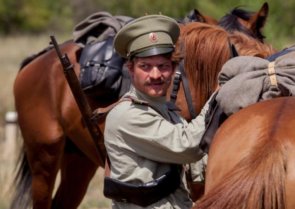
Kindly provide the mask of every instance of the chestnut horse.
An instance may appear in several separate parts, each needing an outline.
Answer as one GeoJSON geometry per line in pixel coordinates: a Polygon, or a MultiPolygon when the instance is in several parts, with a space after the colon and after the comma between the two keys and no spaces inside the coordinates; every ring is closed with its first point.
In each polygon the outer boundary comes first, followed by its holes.
{"type": "MultiPolygon", "coordinates": [[[[15,80],[14,89],[15,103],[24,143],[23,155],[18,174],[16,194],[12,202],[11,208],[26,208],[32,202],[34,209],[62,208],[64,209],[77,208],[85,194],[89,183],[100,164],[98,152],[87,129],[81,121],[81,115],[65,79],[62,68],[55,51],[51,49],[38,56],[20,70],[15,80]],[[61,170],[61,181],[56,194],[52,201],[52,194],[57,174],[61,170]]],[[[241,33],[228,34],[225,30],[219,27],[202,23],[189,23],[181,27],[181,36],[178,47],[185,50],[185,66],[189,81],[194,107],[198,112],[216,87],[217,75],[223,65],[231,56],[229,41],[236,45],[239,54],[246,55],[268,56],[273,53],[268,46],[241,33]]],[[[70,41],[60,45],[62,52],[67,54],[74,66],[75,71],[78,76],[80,69],[78,61],[81,48],[76,44],[70,41]]],[[[182,86],[179,91],[176,104],[183,109],[181,113],[186,119],[190,118],[182,86]]],[[[101,98],[88,98],[92,108],[104,107],[109,103],[101,98]]],[[[104,126],[104,121],[100,121],[99,127],[103,132],[104,126]]],[[[101,141],[104,139],[96,139],[101,141]]]]}
{"type": "Polygon", "coordinates": [[[295,101],[295,97],[280,97],[251,105],[239,111],[228,118],[221,126],[218,130],[213,140],[210,150],[206,177],[205,196],[198,201],[195,208],[198,209],[233,209],[291,209],[295,208],[295,201],[294,197],[295,187],[295,134],[294,130],[295,122],[295,110],[294,112],[295,101]]]}

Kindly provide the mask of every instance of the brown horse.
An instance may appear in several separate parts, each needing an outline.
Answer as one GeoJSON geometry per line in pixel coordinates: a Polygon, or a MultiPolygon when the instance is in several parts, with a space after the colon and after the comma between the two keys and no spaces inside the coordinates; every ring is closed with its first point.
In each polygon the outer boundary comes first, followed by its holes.
{"type": "MultiPolygon", "coordinates": [[[[37,209],[60,208],[66,209],[77,208],[85,194],[88,185],[96,170],[100,166],[99,155],[88,131],[81,121],[81,115],[70,90],[64,77],[62,68],[54,50],[49,50],[36,58],[27,65],[18,73],[14,86],[15,103],[18,114],[20,127],[24,141],[24,154],[18,175],[18,187],[16,195],[11,208],[26,208],[30,201],[33,200],[33,208],[37,209]],[[61,181],[56,194],[52,202],[52,194],[56,177],[59,170],[61,170],[61,181]]],[[[180,48],[185,49],[185,66],[189,80],[191,93],[196,111],[198,112],[215,88],[217,75],[224,63],[230,58],[231,54],[228,40],[235,44],[240,55],[264,54],[259,52],[265,45],[240,33],[235,33],[230,36],[224,29],[218,27],[200,23],[191,23],[181,27],[181,36],[179,44],[180,48]],[[251,43],[250,47],[238,44],[240,40],[251,43]],[[247,49],[245,54],[243,49],[247,49]]],[[[67,42],[61,45],[61,50],[66,53],[74,65],[77,76],[80,70],[78,60],[81,49],[74,42],[67,42]]],[[[178,95],[177,104],[182,110],[181,114],[189,120],[190,115],[188,111],[182,86],[178,95]]],[[[99,98],[88,98],[92,108],[103,107],[109,102],[99,98]]],[[[105,127],[102,120],[98,125],[101,130],[105,127]]],[[[270,50],[268,55],[273,54],[270,50]]]]}
{"type": "Polygon", "coordinates": [[[183,20],[179,21],[180,23],[195,22],[200,22],[207,23],[213,25],[218,25],[222,27],[229,32],[239,31],[262,42],[264,42],[265,37],[262,32],[267,19],[269,10],[269,6],[266,1],[257,12],[250,11],[237,7],[235,8],[225,15],[218,21],[210,16],[204,15],[194,8],[183,20]]]}
{"type": "Polygon", "coordinates": [[[213,142],[210,148],[206,179],[206,186],[205,195],[197,204],[195,208],[202,209],[208,208],[213,209],[287,209],[291,209],[295,208],[295,201],[293,197],[295,190],[295,168],[294,164],[295,160],[295,134],[294,130],[295,120],[295,114],[294,110],[295,102],[295,97],[280,97],[251,105],[239,111],[231,116],[222,124],[214,138],[213,142]]]}
{"type": "Polygon", "coordinates": [[[234,8],[231,12],[222,17],[218,22],[218,26],[219,25],[224,28],[229,32],[238,31],[242,32],[252,37],[261,41],[262,43],[266,37],[262,34],[262,30],[266,22],[266,20],[268,16],[269,7],[267,2],[265,2],[257,12],[247,11],[238,7],[234,8]]]}
{"type": "MultiPolygon", "coordinates": [[[[220,27],[210,26],[206,24],[196,23],[192,23],[181,27],[181,32],[180,43],[185,43],[185,68],[189,75],[197,74],[195,78],[191,79],[191,90],[197,112],[199,112],[212,93],[214,92],[217,86],[217,76],[222,66],[229,58],[229,54],[227,54],[228,44],[225,40],[227,38],[235,47],[240,55],[249,56],[255,56],[265,58],[276,52],[271,45],[259,43],[259,40],[253,38],[240,32],[227,33],[222,29],[220,27]],[[219,34],[222,41],[218,43],[217,37],[219,34]],[[216,57],[212,57],[214,53],[216,57]],[[215,35],[210,35],[211,33],[215,35]],[[209,60],[211,60],[211,64],[209,60]]],[[[176,104],[181,107],[181,113],[188,121],[192,118],[186,104],[182,104],[178,102],[186,102],[180,99],[176,104]]],[[[183,95],[182,89],[181,88],[178,94],[183,95]]],[[[182,47],[178,47],[179,50],[182,47]]]]}

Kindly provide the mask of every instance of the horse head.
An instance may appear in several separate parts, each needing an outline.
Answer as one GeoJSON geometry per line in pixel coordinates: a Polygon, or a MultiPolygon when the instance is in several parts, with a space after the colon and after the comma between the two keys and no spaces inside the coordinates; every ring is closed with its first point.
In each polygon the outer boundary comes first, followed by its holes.
{"type": "Polygon", "coordinates": [[[264,41],[265,37],[262,33],[262,30],[265,24],[268,14],[269,8],[268,3],[265,2],[262,6],[258,12],[253,12],[244,10],[238,7],[234,8],[230,13],[224,16],[219,20],[218,25],[219,25],[224,28],[228,31],[232,32],[233,31],[240,31],[252,37],[256,38],[262,42],[264,41]]]}
{"type": "MultiPolygon", "coordinates": [[[[235,54],[262,57],[266,57],[274,53],[273,48],[269,45],[265,44],[254,38],[250,37],[243,33],[237,31],[230,33],[220,26],[207,24],[203,23],[193,22],[180,26],[181,31],[181,35],[176,45],[176,54],[182,53],[184,58],[184,66],[186,74],[190,84],[190,89],[194,106],[197,113],[199,112],[205,103],[216,89],[218,86],[218,75],[222,67],[229,59],[233,57],[233,50],[235,50],[235,54]]],[[[182,100],[183,96],[184,90],[180,88],[178,99],[175,103],[183,109],[181,113],[187,120],[191,119],[190,113],[185,104],[187,102],[182,100]]]]}

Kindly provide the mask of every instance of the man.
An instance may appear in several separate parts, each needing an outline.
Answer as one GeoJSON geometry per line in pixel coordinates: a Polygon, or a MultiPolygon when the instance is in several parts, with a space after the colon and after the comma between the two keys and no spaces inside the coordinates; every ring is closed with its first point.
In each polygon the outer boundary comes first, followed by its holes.
{"type": "Polygon", "coordinates": [[[110,163],[110,177],[105,177],[104,194],[113,200],[113,208],[175,208],[184,209],[193,207],[185,184],[184,172],[181,165],[198,161],[205,155],[198,146],[205,129],[204,116],[207,108],[207,104],[199,116],[188,123],[178,114],[176,110],[166,103],[166,96],[177,62],[171,57],[180,32],[177,22],[171,18],[161,15],[149,15],[137,19],[123,27],[115,37],[114,46],[117,52],[128,60],[127,64],[131,78],[132,86],[130,90],[122,99],[109,113],[106,119],[105,133],[105,143],[110,163]]]}

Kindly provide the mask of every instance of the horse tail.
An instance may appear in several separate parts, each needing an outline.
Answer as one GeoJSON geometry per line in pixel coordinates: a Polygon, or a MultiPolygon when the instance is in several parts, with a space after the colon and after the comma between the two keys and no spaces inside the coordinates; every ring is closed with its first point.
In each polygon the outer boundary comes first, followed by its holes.
{"type": "Polygon", "coordinates": [[[207,208],[214,209],[263,209],[286,209],[285,200],[285,182],[287,161],[284,153],[287,153],[286,147],[280,140],[270,139],[257,140],[260,142],[253,149],[251,153],[244,158],[226,174],[224,179],[216,185],[204,196],[196,203],[196,209],[203,209],[207,208]]]}
{"type": "Polygon", "coordinates": [[[32,202],[31,197],[31,189],[32,177],[29,166],[28,162],[27,157],[24,152],[23,148],[20,154],[18,166],[14,182],[16,184],[15,188],[14,195],[11,202],[10,209],[24,209],[29,208],[32,202]]]}

